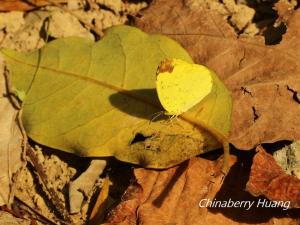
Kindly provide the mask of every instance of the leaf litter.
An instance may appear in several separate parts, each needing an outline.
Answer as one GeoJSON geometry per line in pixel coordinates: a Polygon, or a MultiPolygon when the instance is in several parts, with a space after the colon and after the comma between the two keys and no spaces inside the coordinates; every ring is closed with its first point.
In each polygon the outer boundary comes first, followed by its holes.
{"type": "MultiPolygon", "coordinates": [[[[44,45],[46,38],[43,34],[46,28],[45,26],[52,13],[61,13],[61,8],[55,9],[53,6],[50,10],[43,8],[27,13],[19,12],[0,13],[1,18],[11,18],[6,20],[1,19],[1,46],[24,51],[30,51],[34,49],[39,48],[44,45]]],[[[52,195],[47,192],[47,189],[40,179],[41,174],[33,167],[29,166],[19,174],[22,182],[17,183],[14,206],[20,210],[26,211],[30,219],[36,218],[44,224],[53,223],[63,223],[55,211],[55,207],[51,199],[52,195]]],[[[74,174],[76,170],[68,160],[68,165],[60,158],[55,157],[55,153],[52,157],[46,155],[44,150],[35,152],[37,161],[45,172],[47,183],[57,193],[59,201],[65,204],[65,200],[68,200],[68,195],[67,186],[71,178],[75,179],[74,174]]],[[[120,2],[120,8],[115,7],[115,10],[118,10],[118,16],[107,10],[100,9],[98,4],[93,13],[88,16],[83,13],[89,20],[93,20],[93,16],[97,15],[99,19],[97,20],[98,26],[107,27],[118,23],[118,21],[125,22],[126,14],[122,11],[127,11],[133,13],[141,7],[145,7],[145,3],[138,4],[136,8],[133,4],[124,4],[120,2]],[[96,14],[99,10],[103,12],[96,14]],[[122,15],[122,19],[118,20],[122,15]]],[[[73,216],[73,220],[83,224],[88,208],[84,207],[79,214],[73,216]]],[[[81,159],[81,163],[75,166],[77,169],[83,165],[87,164],[89,160],[81,159]]],[[[50,36],[60,35],[56,30],[51,30],[50,36]]],[[[86,206],[88,206],[90,195],[85,201],[86,206]]],[[[77,8],[79,15],[82,8],[77,8]]],[[[93,192],[97,191],[98,187],[94,187],[93,192]]],[[[20,153],[14,155],[20,158],[20,153]]],[[[13,138],[19,138],[16,134],[13,138]]],[[[63,156],[64,159],[71,158],[63,156]]],[[[8,133],[3,136],[7,137],[8,133]]],[[[78,36],[79,34],[72,33],[78,36]]],[[[70,35],[70,31],[69,33],[65,35],[70,35]]],[[[14,164],[16,167],[18,164],[14,164]]]]}
{"type": "Polygon", "coordinates": [[[244,190],[249,174],[251,163],[251,158],[247,153],[238,157],[231,157],[231,170],[223,182],[221,175],[217,177],[214,175],[219,170],[222,164],[222,160],[220,159],[213,161],[201,158],[194,158],[180,165],[167,170],[162,171],[148,170],[141,168],[134,170],[136,181],[131,184],[123,196],[123,200],[110,214],[105,225],[120,224],[191,224],[195,225],[210,224],[228,224],[232,225],[239,224],[298,224],[300,218],[296,210],[283,210],[280,208],[275,208],[261,207],[261,202],[269,200],[258,197],[254,197],[244,190]],[[254,205],[247,210],[248,206],[246,205],[239,207],[199,207],[200,201],[207,199],[219,201],[246,201],[253,202],[254,205]]]}
{"type": "MultiPolygon", "coordinates": [[[[273,223],[280,224],[298,224],[299,220],[300,219],[296,216],[297,214],[297,210],[296,212],[288,210],[288,215],[279,210],[272,210],[267,213],[263,210],[265,209],[259,209],[262,211],[255,213],[250,213],[247,215],[244,214],[244,211],[240,211],[237,213],[237,211],[231,209],[226,211],[220,210],[214,211],[214,214],[209,217],[208,216],[207,224],[213,224],[218,223],[219,219],[216,215],[221,216],[220,222],[221,221],[223,221],[222,225],[223,223],[224,225],[224,221],[228,222],[229,225],[232,221],[241,221],[245,224],[250,223],[248,222],[253,223],[253,221],[261,224],[262,223],[266,224],[272,221],[273,223]],[[235,213],[240,216],[238,217],[234,216],[235,213]],[[239,217],[243,217],[242,220],[240,219],[242,218],[239,217]]],[[[136,215],[137,217],[136,210],[139,210],[138,206],[141,205],[139,201],[141,193],[143,193],[143,190],[141,190],[141,186],[138,184],[139,185],[130,186],[129,188],[124,196],[124,199],[125,201],[128,194],[132,202],[136,202],[132,205],[126,205],[126,203],[124,200],[121,204],[121,205],[125,202],[125,206],[122,211],[118,210],[116,210],[117,214],[114,215],[118,216],[122,218],[122,217],[127,214],[127,216],[128,220],[132,222],[129,224],[135,224],[137,220],[136,215]],[[139,197],[136,197],[135,193],[139,193],[139,197]],[[126,209],[130,209],[129,211],[126,209]]],[[[240,63],[244,61],[243,60],[244,55],[240,53],[239,55],[239,49],[234,50],[236,51],[230,51],[231,54],[229,54],[225,51],[225,55],[224,59],[226,59],[227,64],[224,62],[223,66],[218,65],[215,67],[210,67],[212,68],[216,71],[218,75],[220,75],[224,76],[223,73],[220,73],[221,70],[228,71],[226,70],[231,70],[239,67],[236,65],[237,61],[240,63]],[[233,53],[234,54],[239,57],[238,60],[234,61],[234,55],[230,57],[233,53]],[[229,68],[225,68],[225,64],[230,65],[229,68]],[[219,67],[219,70],[215,69],[219,67]],[[228,58],[230,59],[232,60],[228,60],[228,58]]],[[[218,48],[220,48],[220,44],[219,46],[217,42],[211,42],[214,44],[206,46],[212,49],[210,49],[202,48],[197,54],[193,54],[190,48],[189,50],[190,54],[192,54],[194,59],[199,63],[200,62],[205,62],[207,61],[202,59],[210,59],[211,55],[209,54],[213,54],[212,55],[216,52],[218,52],[218,48]],[[197,59],[201,60],[198,62],[197,59]],[[214,46],[215,48],[212,47],[214,46]]],[[[220,24],[220,26],[211,33],[211,36],[218,36],[213,33],[217,30],[221,31],[221,33],[226,34],[226,37],[232,38],[236,36],[235,32],[231,29],[233,28],[229,26],[228,25],[226,21],[225,22],[217,16],[216,16],[215,12],[209,12],[210,17],[212,14],[215,21],[216,20],[214,24],[220,24]],[[221,24],[223,25],[225,26],[221,26],[221,24]]],[[[232,192],[228,191],[228,193],[229,193],[227,197],[238,196],[237,192],[235,190],[232,186],[236,186],[237,188],[241,189],[241,187],[245,187],[245,181],[243,184],[236,182],[236,177],[240,177],[245,176],[244,181],[248,179],[247,173],[242,172],[244,168],[245,170],[245,166],[241,166],[237,171],[238,171],[231,179],[231,184],[227,190],[232,190],[232,192]]],[[[243,40],[258,46],[258,48],[262,46],[264,46],[262,40],[262,38],[258,37],[257,37],[250,39],[251,38],[243,39],[243,40]]],[[[261,115],[260,111],[259,111],[255,108],[251,108],[251,116],[255,116],[253,117],[248,117],[250,118],[254,118],[258,117],[258,119],[261,115]]],[[[135,172],[137,179],[141,180],[147,180],[147,179],[152,182],[152,181],[156,176],[154,178],[148,174],[146,174],[143,178],[143,174],[139,177],[135,172]]],[[[218,191],[219,187],[219,185],[212,185],[212,188],[214,188],[217,190],[214,190],[217,194],[217,198],[219,193],[225,190],[224,189],[223,186],[220,191],[218,191]]],[[[242,87],[243,94],[247,94],[251,95],[252,94],[252,90],[247,90],[250,88],[246,87],[242,87]]],[[[297,93],[294,89],[290,88],[291,89],[290,94],[292,94],[287,97],[295,97],[296,101],[297,99],[297,93]]],[[[144,213],[141,221],[146,221],[150,218],[149,217],[154,215],[156,214],[151,214],[148,218],[147,213],[147,212],[144,213]]],[[[144,189],[149,190],[150,188],[150,193],[153,186],[153,185],[149,184],[144,186],[144,189]]],[[[251,144],[247,143],[246,145],[244,143],[241,145],[246,146],[245,149],[251,148],[252,142],[251,144]]],[[[246,159],[248,160],[242,162],[245,164],[249,163],[252,159],[246,159]]],[[[247,197],[241,197],[240,200],[244,200],[245,199],[250,198],[249,194],[247,197]]],[[[162,210],[154,207],[154,210],[157,210],[158,213],[164,211],[162,210]]],[[[173,171],[173,174],[169,176],[169,181],[174,174],[173,168],[169,171],[173,171]]],[[[169,195],[168,198],[172,198],[175,197],[176,199],[176,195],[169,195]]],[[[230,41],[225,41],[225,48],[229,45],[228,42],[230,41]]],[[[224,182],[222,186],[227,185],[225,184],[229,182],[225,182],[225,181],[229,179],[228,177],[224,182]]],[[[178,217],[179,217],[186,214],[181,214],[181,212],[178,213],[178,217]]],[[[160,14],[157,18],[161,19],[163,14],[160,14]]],[[[167,11],[168,7],[161,7],[166,11],[167,11]]],[[[153,25],[153,23],[147,23],[149,27],[153,25]]],[[[207,27],[209,28],[213,28],[216,26],[212,25],[207,27]]],[[[215,170],[213,169],[211,173],[207,172],[210,174],[214,174],[215,170]]],[[[207,44],[213,40],[206,40],[207,44]]],[[[254,55],[260,51],[255,51],[257,52],[251,53],[254,55]]],[[[151,204],[150,202],[147,207],[151,207],[152,202],[151,204]]],[[[158,174],[162,173],[158,171],[154,171],[152,172],[157,172],[158,174]]],[[[212,179],[220,179],[219,177],[215,178],[214,176],[212,179]]],[[[216,59],[215,64],[217,64],[217,61],[221,59],[216,59]]],[[[147,172],[151,172],[151,170],[144,170],[147,172]]],[[[283,134],[281,139],[285,139],[283,134]]],[[[164,172],[168,173],[169,169],[164,172]]],[[[180,14],[183,19],[185,17],[180,14]]],[[[239,35],[241,39],[243,35],[239,35]]],[[[188,188],[188,185],[183,186],[188,188]]],[[[172,29],[173,25],[169,27],[172,29]]],[[[213,64],[214,66],[214,62],[209,62],[213,64]]],[[[153,3],[150,8],[153,7],[153,3]]],[[[183,30],[179,29],[177,30],[181,31],[183,30]]],[[[192,45],[193,43],[194,42],[189,43],[192,45]]],[[[183,200],[183,204],[187,204],[184,202],[183,200]]],[[[193,27],[198,27],[196,26],[190,26],[193,27]]],[[[221,51],[224,50],[222,47],[221,51]]],[[[160,12],[158,9],[156,11],[160,12]]],[[[160,27],[161,24],[158,23],[160,27]]],[[[216,183],[222,183],[220,182],[222,181],[218,182],[216,183]]],[[[206,172],[210,169],[207,169],[206,172]]],[[[205,184],[204,187],[203,189],[205,189],[205,184]]],[[[205,14],[203,15],[207,15],[209,14],[205,14]]],[[[143,20],[143,16],[142,14],[142,18],[143,20]]],[[[232,43],[236,44],[236,42],[232,43]]],[[[194,49],[196,50],[198,47],[194,49]]],[[[238,159],[239,163],[240,159],[238,159]]],[[[203,163],[201,160],[201,164],[203,163]]],[[[240,163],[237,165],[241,165],[240,163]]],[[[181,211],[185,211],[187,210],[183,210],[181,211]]],[[[212,167],[207,166],[210,168],[212,167]]],[[[210,18],[209,15],[208,18],[210,18]]],[[[224,42],[221,43],[224,44],[224,42]]],[[[184,43],[183,46],[185,46],[184,43]]],[[[211,195],[214,196],[214,194],[211,195]]],[[[171,15],[173,14],[168,14],[171,15]]],[[[190,19],[192,18],[191,16],[190,19]]],[[[214,54],[217,55],[219,54],[214,54]]],[[[244,114],[247,115],[249,114],[244,114]]],[[[243,116],[242,114],[241,117],[243,116]]],[[[262,140],[264,139],[259,139],[262,140]]],[[[205,176],[207,175],[202,175],[205,176]]],[[[118,209],[119,205],[117,208],[118,209]]],[[[175,208],[174,206],[173,209],[175,208]]]]}
{"type": "MultiPolygon", "coordinates": [[[[180,42],[189,52],[196,61],[214,69],[221,77],[232,91],[234,101],[233,116],[233,127],[231,135],[231,141],[238,149],[250,149],[258,144],[266,142],[274,142],[280,140],[297,140],[299,132],[294,131],[300,128],[297,122],[298,113],[297,90],[298,69],[297,54],[297,41],[293,42],[297,36],[299,12],[295,11],[288,24],[288,29],[281,43],[276,46],[264,46],[261,38],[249,39],[242,35],[237,37],[231,26],[219,17],[211,16],[212,12],[206,13],[206,9],[191,10],[180,1],[173,2],[159,1],[154,1],[152,5],[146,10],[142,14],[135,22],[137,26],[148,32],[157,32],[166,34],[180,42]],[[158,6],[168,3],[168,7],[162,8],[158,6]],[[206,43],[215,43],[210,46],[206,43]],[[293,84],[293,88],[288,87],[293,84]],[[292,43],[294,47],[290,47],[292,43]]],[[[149,200],[148,205],[138,195],[130,198],[129,202],[124,201],[108,220],[110,222],[116,219],[125,223],[134,220],[144,224],[151,224],[155,223],[164,224],[168,223],[185,224],[191,218],[202,215],[200,212],[190,215],[190,206],[188,211],[175,212],[179,202],[186,206],[190,201],[177,201],[169,215],[167,210],[155,205],[154,201],[149,200]],[[129,205],[129,213],[135,210],[139,211],[138,215],[130,215],[123,217],[126,213],[118,213],[120,209],[127,210],[127,203],[134,204],[134,209],[129,205]],[[142,211],[147,205],[152,209],[142,211]],[[177,217],[183,216],[185,220],[181,221],[177,217]],[[167,213],[162,216],[159,212],[167,213]],[[160,211],[153,213],[155,209],[160,211]],[[146,214],[151,211],[151,215],[146,214]]],[[[294,182],[288,187],[283,185],[281,193],[289,193],[290,188],[295,191],[289,196],[283,196],[275,198],[271,195],[277,194],[276,189],[270,189],[271,193],[266,195],[272,200],[283,200],[298,201],[299,190],[297,178],[291,178],[294,182]]],[[[294,217],[288,213],[277,220],[278,210],[273,215],[265,219],[265,223],[298,224],[299,217],[294,217]]],[[[219,222],[229,224],[236,220],[240,223],[244,219],[235,217],[228,221],[215,217],[214,223],[208,220],[209,216],[204,213],[205,220],[198,218],[190,224],[195,224],[199,221],[207,221],[207,224],[216,224],[219,222]]],[[[225,189],[217,186],[215,196],[220,197],[225,189]]],[[[158,190],[171,190],[166,183],[158,190]]],[[[169,194],[166,198],[179,197],[181,194],[169,194]]],[[[148,184],[140,188],[143,194],[148,184]]],[[[226,197],[236,196],[239,194],[235,192],[226,197]]],[[[155,189],[150,183],[151,191],[155,194],[155,189]]],[[[196,170],[200,173],[207,174],[207,171],[196,170]]],[[[150,174],[146,174],[147,180],[151,179],[150,174]]],[[[169,199],[164,204],[173,203],[169,199]]],[[[184,191],[189,187],[186,182],[184,191]]],[[[222,214],[226,214],[226,210],[221,210],[222,214]]],[[[250,214],[255,221],[255,214],[250,214]]],[[[241,199],[253,198],[249,196],[241,199]]],[[[262,191],[256,195],[263,194],[263,189],[262,191]]],[[[157,175],[152,175],[156,180],[157,175]]],[[[232,183],[238,183],[235,179],[232,183]]],[[[298,214],[296,209],[293,213],[298,214]]],[[[193,207],[197,208],[195,202],[193,207]]]]}
{"type": "Polygon", "coordinates": [[[280,44],[272,46],[263,45],[262,38],[247,38],[242,35],[238,38],[233,27],[228,24],[227,20],[203,7],[193,11],[180,0],[171,2],[163,1],[155,1],[147,10],[143,11],[142,17],[136,19],[135,25],[147,32],[166,34],[178,41],[189,52],[196,63],[203,64],[214,70],[224,82],[231,91],[233,99],[232,125],[230,142],[239,149],[251,149],[261,143],[267,143],[282,140],[298,140],[300,132],[294,132],[300,128],[299,120],[289,118],[298,118],[298,111],[297,92],[299,88],[299,69],[298,56],[299,52],[297,35],[299,37],[299,9],[294,12],[288,23],[288,29],[280,44]],[[168,4],[168,7],[160,8],[160,4],[168,4]]]}

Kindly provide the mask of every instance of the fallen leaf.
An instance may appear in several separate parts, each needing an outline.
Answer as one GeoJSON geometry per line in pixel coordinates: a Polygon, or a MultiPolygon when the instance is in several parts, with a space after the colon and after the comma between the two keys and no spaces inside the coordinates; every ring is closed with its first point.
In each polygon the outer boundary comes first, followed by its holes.
{"type": "MultiPolygon", "coordinates": [[[[28,2],[21,0],[1,0],[0,9],[0,11],[26,11],[34,9],[39,7],[44,6],[51,4],[52,3],[48,0],[35,0],[28,2]]],[[[65,3],[68,1],[66,0],[51,0],[52,2],[57,3],[65,3]]]]}
{"type": "MultiPolygon", "coordinates": [[[[5,56],[12,78],[13,85],[12,90],[24,98],[22,119],[28,135],[37,142],[47,146],[84,156],[113,156],[122,161],[138,164],[148,167],[163,168],[172,166],[201,153],[214,149],[220,146],[214,137],[192,123],[179,118],[175,121],[166,121],[162,115],[158,121],[151,121],[152,117],[162,109],[157,96],[155,86],[155,73],[160,62],[166,58],[177,58],[192,62],[185,50],[172,40],[164,36],[158,35],[148,35],[135,28],[127,26],[117,26],[110,29],[102,40],[95,44],[90,41],[75,37],[57,40],[50,43],[40,50],[30,54],[20,53],[6,49],[2,50],[5,56]]],[[[228,123],[220,123],[216,125],[223,132],[228,132],[228,123]]]]}
{"type": "Polygon", "coordinates": [[[255,196],[264,195],[269,199],[275,201],[291,201],[291,207],[300,207],[300,180],[295,177],[291,175],[286,174],[280,166],[276,162],[274,158],[269,154],[259,145],[256,149],[257,153],[254,157],[249,180],[246,187],[247,191],[248,191],[255,196]]]}
{"type": "Polygon", "coordinates": [[[222,176],[214,176],[222,164],[222,160],[212,161],[199,158],[194,158],[176,167],[161,171],[152,170],[139,168],[134,170],[136,181],[130,185],[122,198],[122,202],[110,213],[104,225],[120,224],[124,225],[145,224],[143,225],[162,224],[175,224],[179,225],[190,224],[196,225],[211,224],[217,225],[260,224],[268,225],[274,224],[287,225],[285,224],[295,225],[299,223],[300,219],[299,210],[295,209],[284,210],[281,208],[274,208],[262,207],[258,202],[268,201],[267,199],[254,197],[244,190],[245,185],[248,179],[251,164],[251,158],[249,154],[239,156],[237,161],[235,157],[231,157],[231,169],[223,183],[222,176]],[[251,207],[244,205],[237,207],[232,206],[224,207],[199,207],[200,200],[206,202],[206,199],[218,201],[234,202],[253,202],[251,207]]]}
{"type": "Polygon", "coordinates": [[[287,31],[280,44],[273,46],[265,46],[262,41],[262,37],[249,39],[238,37],[234,30],[223,16],[214,11],[210,11],[204,7],[191,9],[185,5],[185,1],[181,0],[168,1],[164,0],[156,0],[134,20],[136,26],[147,32],[164,34],[176,40],[189,52],[196,63],[205,65],[215,71],[231,91],[233,99],[232,126],[230,140],[238,149],[251,149],[260,143],[268,143],[280,140],[295,140],[300,139],[299,99],[300,83],[299,51],[300,47],[300,10],[295,11],[288,22],[287,31]]]}
{"type": "Polygon", "coordinates": [[[0,206],[5,205],[10,205],[12,201],[14,193],[10,192],[12,191],[13,182],[12,178],[14,174],[21,168],[22,164],[21,156],[22,152],[22,146],[21,148],[23,138],[21,132],[17,123],[17,117],[18,111],[14,108],[9,100],[5,95],[6,91],[6,84],[4,76],[4,63],[2,58],[0,58],[0,151],[0,172],[1,170],[0,179],[0,206]]]}

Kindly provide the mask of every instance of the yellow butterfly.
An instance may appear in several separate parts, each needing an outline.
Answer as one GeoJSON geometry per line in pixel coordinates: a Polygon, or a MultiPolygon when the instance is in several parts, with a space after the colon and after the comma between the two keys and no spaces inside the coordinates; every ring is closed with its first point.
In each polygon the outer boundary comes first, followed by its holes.
{"type": "Polygon", "coordinates": [[[231,98],[229,92],[213,71],[202,65],[192,64],[179,59],[166,59],[159,65],[156,76],[156,86],[158,97],[163,107],[166,110],[165,115],[179,116],[183,119],[209,132],[223,145],[224,153],[224,160],[223,171],[225,174],[228,172],[229,150],[228,133],[219,128],[214,124],[230,124],[231,104],[231,98]],[[212,93],[215,93],[216,98],[209,98],[208,107],[218,107],[218,113],[213,115],[207,114],[202,118],[197,118],[188,113],[185,113],[203,100],[212,93]],[[224,104],[229,104],[225,108],[224,104]],[[225,109],[224,114],[221,113],[225,109]]]}
{"type": "Polygon", "coordinates": [[[156,84],[158,96],[161,103],[166,112],[167,115],[179,115],[182,113],[187,111],[198,103],[208,95],[211,91],[213,83],[211,73],[213,72],[204,66],[196,64],[191,64],[179,59],[175,59],[171,60],[168,59],[161,62],[157,72],[156,84]]]}

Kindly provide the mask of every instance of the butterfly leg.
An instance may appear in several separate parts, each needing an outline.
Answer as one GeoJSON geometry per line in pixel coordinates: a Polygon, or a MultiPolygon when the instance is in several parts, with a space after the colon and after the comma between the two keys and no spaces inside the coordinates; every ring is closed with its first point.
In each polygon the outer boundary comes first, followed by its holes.
{"type": "Polygon", "coordinates": [[[158,112],[157,112],[151,115],[151,119],[149,123],[154,122],[156,118],[157,119],[159,117],[164,114],[164,111],[160,111],[158,112]]]}

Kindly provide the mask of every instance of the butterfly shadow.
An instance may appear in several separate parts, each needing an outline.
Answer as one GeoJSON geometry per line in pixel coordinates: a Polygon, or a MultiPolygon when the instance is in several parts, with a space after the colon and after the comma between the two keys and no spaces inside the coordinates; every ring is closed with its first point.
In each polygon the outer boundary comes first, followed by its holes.
{"type": "Polygon", "coordinates": [[[151,121],[155,121],[164,120],[169,117],[164,114],[164,110],[158,98],[157,94],[156,89],[143,89],[129,90],[115,93],[109,96],[109,100],[112,105],[121,111],[126,113],[132,116],[140,118],[147,119],[151,121]]]}

